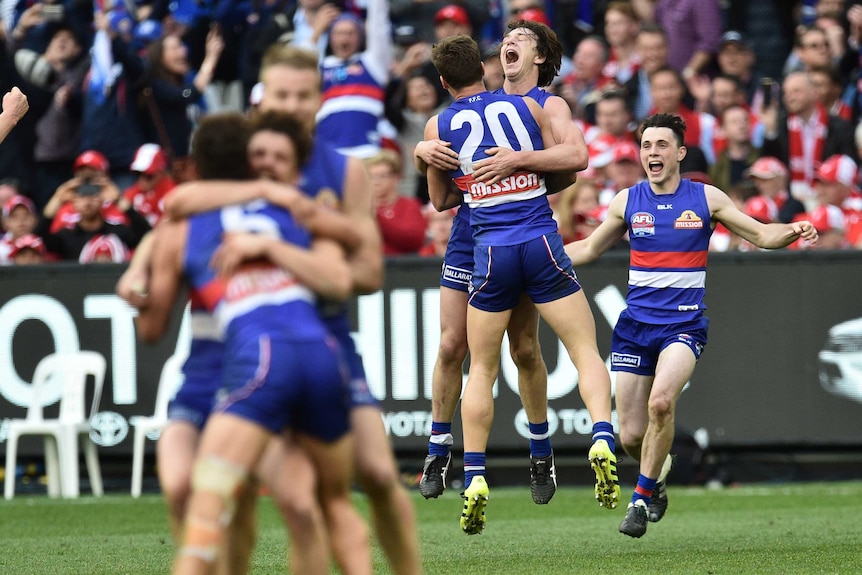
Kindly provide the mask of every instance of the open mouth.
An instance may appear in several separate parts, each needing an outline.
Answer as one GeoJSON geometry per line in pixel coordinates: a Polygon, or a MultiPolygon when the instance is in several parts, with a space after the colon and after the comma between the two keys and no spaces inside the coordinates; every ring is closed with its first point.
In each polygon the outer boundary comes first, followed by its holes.
{"type": "Polygon", "coordinates": [[[659,161],[650,161],[648,165],[649,171],[652,174],[659,174],[663,170],[664,164],[659,161]]]}
{"type": "Polygon", "coordinates": [[[507,49],[505,52],[505,59],[507,64],[512,64],[518,62],[519,56],[517,52],[511,49],[507,49]]]}

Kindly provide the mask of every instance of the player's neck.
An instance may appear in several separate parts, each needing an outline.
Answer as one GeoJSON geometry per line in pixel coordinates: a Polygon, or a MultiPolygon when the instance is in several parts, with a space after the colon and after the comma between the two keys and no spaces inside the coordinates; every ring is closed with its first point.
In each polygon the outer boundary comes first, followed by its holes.
{"type": "Polygon", "coordinates": [[[649,184],[652,191],[657,195],[666,195],[675,193],[681,182],[681,177],[679,173],[670,176],[662,182],[654,182],[650,181],[649,184]]]}
{"type": "Polygon", "coordinates": [[[537,86],[538,80],[538,69],[532,69],[529,73],[522,76],[511,79],[507,77],[504,78],[503,89],[506,94],[515,95],[525,95],[532,89],[537,86]]]}
{"type": "Polygon", "coordinates": [[[483,82],[480,82],[457,90],[455,89],[451,89],[451,95],[454,100],[459,100],[465,98],[487,91],[483,82]]]}

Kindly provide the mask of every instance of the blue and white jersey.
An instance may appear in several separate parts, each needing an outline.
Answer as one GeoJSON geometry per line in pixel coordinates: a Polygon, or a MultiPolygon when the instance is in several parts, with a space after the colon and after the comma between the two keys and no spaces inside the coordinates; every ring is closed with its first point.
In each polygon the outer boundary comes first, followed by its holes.
{"type": "Polygon", "coordinates": [[[257,201],[241,206],[230,206],[189,218],[188,241],[183,263],[185,275],[202,302],[215,319],[218,331],[223,334],[226,344],[250,337],[255,338],[264,332],[278,334],[285,338],[297,341],[320,340],[328,334],[317,313],[315,296],[311,290],[300,283],[293,275],[265,260],[244,264],[229,278],[218,277],[209,263],[226,232],[251,232],[268,235],[303,247],[310,246],[310,237],[307,231],[296,224],[289,212],[261,201],[257,201]]]}
{"type": "MultiPolygon", "coordinates": [[[[547,100],[555,95],[537,86],[536,85],[521,97],[529,97],[535,100],[543,109],[547,100]]],[[[499,88],[492,93],[497,94],[501,94],[505,95],[506,93],[503,88],[499,88]]]]}
{"type": "Polygon", "coordinates": [[[703,185],[683,178],[674,194],[656,195],[645,180],[629,188],[625,214],[631,246],[628,293],[626,299],[629,315],[635,320],[650,324],[665,324],[691,321],[700,318],[706,308],[704,301],[708,250],[712,229],[709,209],[703,185]]]}
{"type": "Polygon", "coordinates": [[[451,142],[452,148],[459,151],[460,167],[450,173],[457,186],[464,194],[464,201],[471,209],[470,216],[474,242],[479,245],[516,245],[558,230],[547,199],[543,174],[532,171],[522,171],[514,173],[493,185],[477,182],[472,177],[473,163],[488,158],[486,150],[495,147],[503,147],[518,151],[543,150],[541,129],[521,96],[513,96],[483,92],[456,101],[438,116],[438,131],[440,139],[451,142]]]}

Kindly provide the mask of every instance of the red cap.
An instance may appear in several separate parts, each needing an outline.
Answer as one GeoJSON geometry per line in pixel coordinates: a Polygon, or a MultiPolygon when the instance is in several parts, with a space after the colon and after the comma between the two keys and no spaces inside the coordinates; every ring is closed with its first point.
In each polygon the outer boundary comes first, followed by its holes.
{"type": "Polygon", "coordinates": [[[166,170],[167,166],[167,158],[159,145],[150,143],[141,146],[137,151],[130,167],[130,171],[142,173],[149,175],[166,170]]]}
{"type": "Polygon", "coordinates": [[[110,167],[108,161],[103,154],[94,150],[87,150],[79,155],[74,162],[74,170],[76,171],[81,168],[88,167],[103,172],[107,172],[110,167]]]}
{"type": "Polygon", "coordinates": [[[13,258],[24,249],[31,249],[43,255],[46,253],[45,247],[42,238],[34,234],[25,234],[12,243],[12,248],[9,254],[9,258],[13,258]]]}
{"type": "Polygon", "coordinates": [[[763,223],[769,223],[776,222],[778,218],[777,208],[774,202],[769,199],[762,196],[753,196],[746,201],[745,206],[745,213],[751,217],[763,223]]]}
{"type": "Polygon", "coordinates": [[[845,219],[843,211],[838,206],[826,204],[820,206],[808,214],[807,218],[819,233],[825,233],[831,231],[845,232],[845,219]]]}
{"type": "Polygon", "coordinates": [[[35,215],[36,211],[35,207],[32,201],[27,197],[19,194],[11,197],[5,204],[2,209],[2,214],[3,218],[7,218],[16,207],[23,206],[32,214],[35,215]]]}
{"type": "Polygon", "coordinates": [[[79,263],[90,263],[107,260],[116,263],[121,263],[129,260],[130,252],[116,234],[107,234],[105,235],[97,235],[90,239],[84,246],[79,257],[79,263]]]}
{"type": "Polygon", "coordinates": [[[771,179],[780,176],[786,177],[788,173],[786,166],[779,160],[773,157],[762,157],[757,160],[750,168],[745,171],[746,176],[754,177],[764,179],[771,179]]]}
{"type": "Polygon", "coordinates": [[[617,144],[614,151],[613,162],[616,163],[626,160],[638,163],[640,162],[639,149],[634,143],[626,140],[617,144]]]}
{"type": "Polygon", "coordinates": [[[434,23],[437,24],[447,20],[451,20],[461,25],[470,26],[471,24],[469,17],[465,9],[457,5],[451,4],[445,6],[438,10],[434,18],[434,23]]]}
{"type": "Polygon", "coordinates": [[[587,212],[586,211],[584,223],[591,225],[597,226],[603,222],[607,218],[608,206],[602,206],[600,205],[587,212]]]}
{"type": "Polygon", "coordinates": [[[815,180],[822,181],[828,183],[839,183],[849,187],[855,187],[858,174],[858,169],[854,160],[850,157],[846,155],[833,155],[822,163],[815,174],[815,180]]]}
{"type": "Polygon", "coordinates": [[[543,10],[536,8],[530,8],[519,12],[516,16],[516,20],[521,20],[530,21],[543,24],[550,27],[551,24],[546,14],[543,10]]]}
{"type": "Polygon", "coordinates": [[[612,135],[608,134],[604,134],[592,140],[588,145],[589,166],[596,169],[601,168],[609,164],[614,158],[614,153],[616,145],[616,138],[612,135]]]}

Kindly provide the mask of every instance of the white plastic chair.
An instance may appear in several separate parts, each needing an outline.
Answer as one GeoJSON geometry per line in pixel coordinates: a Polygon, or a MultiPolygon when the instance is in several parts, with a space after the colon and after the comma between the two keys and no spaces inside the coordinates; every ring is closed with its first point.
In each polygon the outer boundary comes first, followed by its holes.
{"type": "Polygon", "coordinates": [[[142,482],[145,441],[148,435],[155,440],[160,432],[167,423],[168,404],[176,393],[183,381],[182,367],[185,360],[184,356],[175,354],[166,361],[162,369],[159,381],[154,412],[153,416],[133,416],[128,420],[134,428],[133,459],[131,494],[134,498],[140,497],[142,482]]]}
{"type": "Polygon", "coordinates": [[[46,468],[49,496],[72,498],[79,496],[79,436],[83,436],[83,447],[92,493],[97,496],[103,495],[103,487],[96,445],[89,436],[92,429],[90,420],[98,411],[106,369],[106,359],[100,354],[91,350],[65,354],[51,354],[41,360],[35,370],[32,383],[32,399],[25,419],[13,419],[9,421],[6,451],[6,473],[4,485],[4,495],[6,499],[14,498],[18,438],[25,435],[44,435],[46,468]],[[59,416],[55,419],[46,419],[43,415],[43,401],[53,396],[52,391],[60,396],[59,416]],[[95,383],[89,413],[86,408],[86,384],[89,376],[93,376],[95,383]]]}

